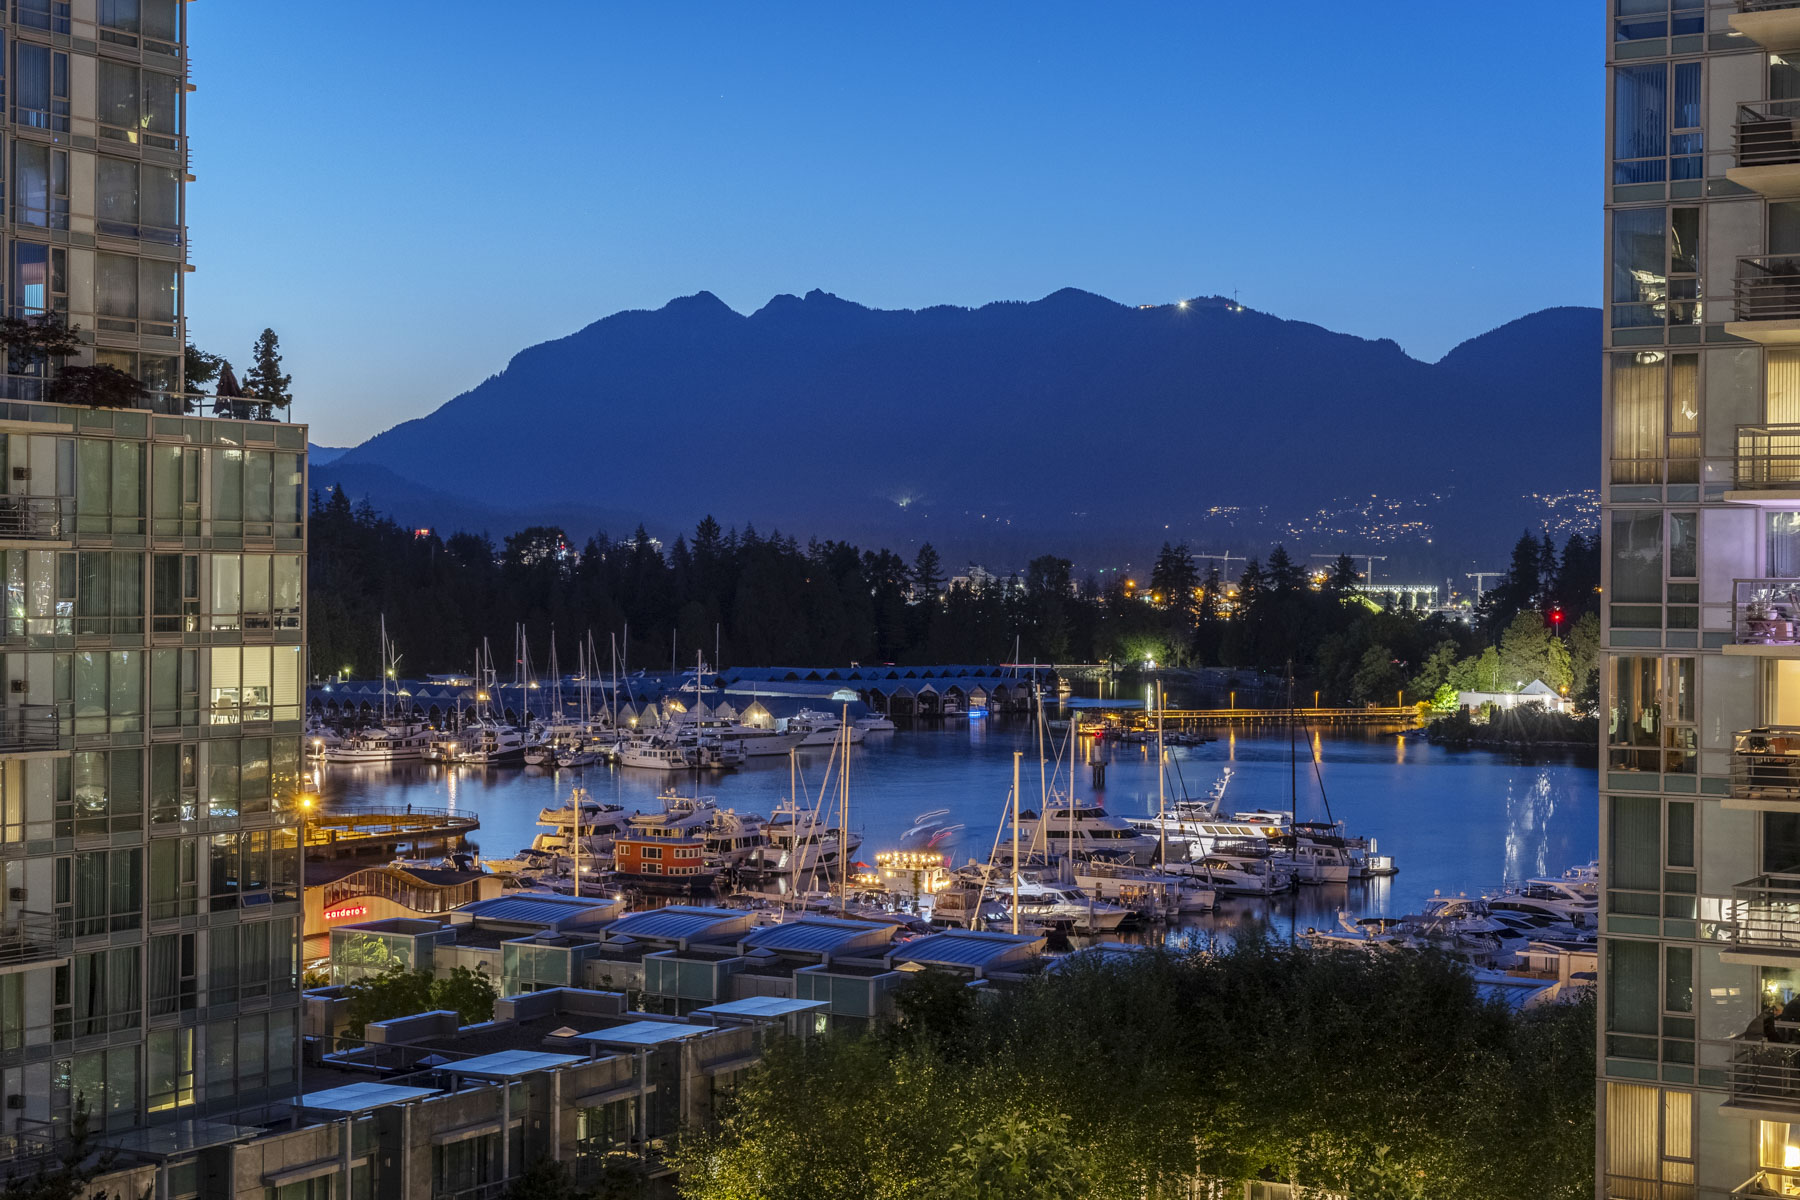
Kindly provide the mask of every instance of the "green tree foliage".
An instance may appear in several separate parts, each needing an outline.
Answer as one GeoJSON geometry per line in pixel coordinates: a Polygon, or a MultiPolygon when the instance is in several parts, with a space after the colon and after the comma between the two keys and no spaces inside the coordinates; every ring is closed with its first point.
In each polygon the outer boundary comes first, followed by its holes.
{"type": "MultiPolygon", "coordinates": [[[[1216,954],[1152,952],[1125,964],[1079,962],[966,1010],[960,1043],[917,1034],[780,1043],[748,1078],[719,1131],[683,1142],[675,1156],[687,1200],[909,1200],[914,1197],[1067,1196],[1129,1199],[1187,1194],[1194,1179],[1291,1181],[1375,1200],[1469,1195],[1494,1200],[1571,1200],[1593,1195],[1592,1006],[1587,1003],[1518,1013],[1480,998],[1464,969],[1435,955],[1307,951],[1251,936],[1216,954]]],[[[934,1012],[948,993],[933,993],[926,1008],[934,1012]]]]}
{"type": "Polygon", "coordinates": [[[345,985],[345,993],[348,1000],[347,1031],[352,1038],[362,1038],[367,1024],[434,1010],[456,1011],[463,1025],[491,1020],[497,991],[485,974],[459,967],[448,978],[436,979],[430,971],[406,969],[396,963],[380,973],[366,975],[345,985]]]}
{"type": "Polygon", "coordinates": [[[0,1192],[7,1200],[141,1200],[138,1196],[113,1193],[96,1185],[99,1179],[114,1169],[117,1155],[113,1150],[98,1148],[92,1132],[89,1111],[85,1101],[77,1101],[67,1133],[49,1159],[14,1158],[6,1164],[0,1192]]]}
{"type": "Polygon", "coordinates": [[[184,378],[187,391],[191,393],[203,393],[204,389],[218,380],[228,363],[223,357],[200,349],[190,342],[186,345],[184,353],[184,378]]]}
{"type": "Polygon", "coordinates": [[[273,409],[288,409],[293,399],[290,389],[292,381],[291,376],[283,372],[278,335],[266,327],[253,346],[251,368],[243,383],[245,395],[258,401],[266,412],[273,409]]]}
{"type": "Polygon", "coordinates": [[[64,366],[50,382],[47,397],[51,402],[101,408],[126,409],[140,406],[148,397],[148,393],[139,380],[130,374],[110,365],[92,366],[64,366]]]}
{"type": "Polygon", "coordinates": [[[1562,640],[1546,626],[1542,617],[1533,611],[1523,611],[1515,616],[1502,635],[1500,650],[1502,690],[1516,691],[1538,679],[1560,694],[1571,684],[1570,653],[1562,640]]]}

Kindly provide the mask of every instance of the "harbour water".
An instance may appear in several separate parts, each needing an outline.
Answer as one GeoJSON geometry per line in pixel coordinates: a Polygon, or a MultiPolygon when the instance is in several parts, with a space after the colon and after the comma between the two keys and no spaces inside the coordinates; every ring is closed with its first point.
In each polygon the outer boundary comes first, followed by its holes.
{"type": "MultiPolygon", "coordinates": [[[[1235,770],[1226,798],[1227,810],[1287,809],[1297,793],[1299,819],[1342,818],[1352,834],[1376,838],[1381,852],[1398,858],[1398,876],[1348,885],[1309,887],[1275,900],[1229,899],[1176,936],[1234,927],[1254,917],[1279,930],[1332,927],[1340,910],[1354,916],[1416,913],[1433,893],[1474,895],[1526,877],[1553,875],[1597,857],[1597,770],[1572,760],[1527,763],[1493,752],[1435,747],[1418,738],[1351,730],[1313,736],[1316,770],[1303,732],[1293,769],[1284,729],[1219,732],[1219,741],[1199,747],[1169,748],[1168,796],[1203,796],[1225,766],[1235,770]]],[[[670,785],[716,797],[721,806],[767,814],[789,793],[788,761],[765,757],[734,773],[701,777],[598,765],[577,771],[427,766],[326,767],[320,795],[326,810],[405,805],[475,811],[482,827],[472,840],[484,854],[507,857],[532,841],[538,812],[578,787],[627,809],[656,809],[658,793],[670,785]]],[[[1005,818],[1015,750],[1024,750],[1022,801],[1031,808],[1041,792],[1034,725],[1024,718],[975,720],[871,735],[850,754],[851,826],[863,833],[862,861],[893,847],[921,813],[945,808],[964,829],[945,848],[956,863],[986,857],[1005,818]]],[[[1103,789],[1095,790],[1085,765],[1072,771],[1075,796],[1098,799],[1119,816],[1154,814],[1158,805],[1154,748],[1114,744],[1103,789]]],[[[826,774],[830,747],[805,752],[800,759],[800,789],[816,799],[826,774]]],[[[1051,786],[1066,791],[1072,777],[1066,760],[1044,772],[1051,786]]]]}

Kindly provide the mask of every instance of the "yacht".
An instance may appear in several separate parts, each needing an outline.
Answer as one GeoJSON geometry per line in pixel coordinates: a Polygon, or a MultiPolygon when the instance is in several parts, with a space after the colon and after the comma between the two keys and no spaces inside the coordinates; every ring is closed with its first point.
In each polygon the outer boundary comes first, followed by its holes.
{"type": "Polygon", "coordinates": [[[1293,876],[1282,862],[1271,858],[1244,857],[1213,854],[1190,862],[1165,864],[1162,869],[1166,873],[1201,882],[1213,889],[1217,895],[1270,896],[1286,893],[1294,887],[1293,876]]]}
{"type": "Polygon", "coordinates": [[[784,756],[801,745],[807,734],[798,730],[777,731],[694,712],[678,715],[665,731],[685,735],[691,733],[722,742],[735,742],[744,757],[771,757],[784,756]]]}
{"type": "Polygon", "coordinates": [[[1565,922],[1577,928],[1596,928],[1599,904],[1598,895],[1582,889],[1578,884],[1564,879],[1532,879],[1517,887],[1508,889],[1485,898],[1489,908],[1497,913],[1510,912],[1543,916],[1552,920],[1565,922]]]}
{"type": "Polygon", "coordinates": [[[673,741],[691,766],[700,769],[735,769],[746,762],[746,753],[741,741],[692,732],[677,732],[673,741]]]}
{"type": "Polygon", "coordinates": [[[512,726],[494,721],[475,721],[464,727],[456,744],[455,762],[474,765],[517,765],[523,762],[526,749],[526,737],[524,732],[512,726]]]}
{"type": "MultiPolygon", "coordinates": [[[[804,709],[786,721],[786,732],[798,731],[803,734],[800,747],[831,746],[840,739],[843,724],[837,715],[810,709],[804,709]]],[[[852,723],[850,730],[851,744],[859,744],[864,740],[865,732],[852,723]]]]}
{"type": "Polygon", "coordinates": [[[579,826],[579,853],[586,875],[588,867],[609,865],[614,841],[627,831],[627,817],[621,805],[598,801],[583,789],[576,788],[566,802],[556,807],[544,807],[538,815],[538,823],[547,828],[535,836],[530,847],[511,860],[491,860],[489,869],[502,873],[519,874],[572,873],[577,851],[577,830],[579,826]]]}
{"type": "Polygon", "coordinates": [[[660,837],[700,838],[708,858],[725,867],[735,868],[744,865],[760,849],[768,844],[764,819],[755,813],[738,814],[734,809],[720,809],[715,798],[708,796],[681,796],[671,789],[659,796],[661,810],[654,812],[640,812],[626,819],[633,832],[660,837]]]}
{"type": "Polygon", "coordinates": [[[885,714],[872,714],[856,718],[852,722],[854,727],[866,733],[896,731],[897,727],[893,721],[885,714]]]}
{"type": "Polygon", "coordinates": [[[656,734],[638,734],[621,742],[617,749],[618,762],[622,766],[668,771],[687,770],[692,766],[682,749],[672,739],[656,734]]]}
{"type": "Polygon", "coordinates": [[[1153,915],[1173,916],[1211,911],[1216,905],[1216,892],[1213,887],[1193,877],[1173,874],[1157,869],[1093,861],[1076,868],[1075,883],[1089,893],[1103,899],[1120,903],[1130,908],[1147,910],[1153,915]]]}
{"type": "Polygon", "coordinates": [[[853,859],[863,839],[853,831],[846,834],[809,810],[797,808],[793,801],[784,801],[763,828],[768,844],[755,848],[742,865],[747,872],[793,879],[806,875],[809,887],[813,876],[836,876],[847,860],[853,859]]]}
{"type": "Polygon", "coordinates": [[[1516,962],[1519,953],[1529,945],[1531,938],[1510,923],[1496,919],[1484,900],[1462,897],[1435,896],[1426,903],[1425,913],[1403,917],[1397,929],[1414,945],[1436,949],[1478,966],[1509,966],[1516,962]]]}
{"type": "Polygon", "coordinates": [[[1158,848],[1158,839],[1125,820],[1111,815],[1097,802],[1082,803],[1071,799],[1051,798],[1042,816],[1031,810],[1020,812],[1018,819],[1019,842],[1031,853],[1084,858],[1099,855],[1117,861],[1129,860],[1133,865],[1144,866],[1151,862],[1158,848]]]}
{"type": "Polygon", "coordinates": [[[321,753],[325,762],[336,764],[381,764],[421,760],[432,739],[431,731],[420,726],[392,723],[374,729],[358,731],[322,748],[321,753]]]}
{"type": "MultiPolygon", "coordinates": [[[[1046,884],[1037,881],[1021,879],[1018,884],[1018,913],[1021,920],[1042,928],[1081,933],[1109,932],[1118,928],[1132,913],[1127,907],[1090,897],[1078,887],[1046,884]]],[[[1009,883],[995,884],[989,891],[989,899],[1001,908],[1003,921],[1010,921],[1014,889],[1009,883]]]]}

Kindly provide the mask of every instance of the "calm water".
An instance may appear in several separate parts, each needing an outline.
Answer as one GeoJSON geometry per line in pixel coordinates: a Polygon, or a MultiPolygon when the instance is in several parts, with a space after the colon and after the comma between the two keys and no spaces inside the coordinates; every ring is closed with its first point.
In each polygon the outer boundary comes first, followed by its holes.
{"type": "MultiPolygon", "coordinates": [[[[1285,929],[1298,908],[1299,927],[1330,927],[1340,909],[1358,915],[1415,913],[1433,893],[1480,892],[1507,881],[1559,872],[1597,857],[1597,773],[1593,766],[1564,762],[1527,764],[1489,752],[1452,750],[1394,736],[1350,732],[1316,740],[1322,760],[1315,776],[1303,734],[1298,753],[1298,808],[1301,819],[1321,819],[1329,812],[1398,860],[1398,876],[1359,884],[1307,888],[1282,900],[1228,900],[1201,927],[1229,927],[1255,915],[1285,929]]],[[[870,735],[851,756],[852,825],[864,835],[861,860],[893,847],[918,814],[942,808],[966,828],[948,847],[957,862],[987,856],[1006,808],[1014,750],[1026,750],[1023,793],[1028,807],[1039,793],[1035,736],[1028,720],[990,720],[870,735]]],[[[628,808],[655,809],[657,794],[672,781],[664,773],[602,766],[550,774],[534,768],[448,768],[423,765],[397,768],[328,767],[321,791],[327,808],[404,805],[472,810],[480,815],[481,831],[473,840],[485,853],[506,857],[531,842],[539,810],[579,787],[628,808]]],[[[1229,811],[1290,806],[1290,758],[1285,731],[1230,735],[1198,748],[1170,748],[1169,795],[1204,795],[1226,765],[1236,768],[1226,799],[1229,811]]],[[[1120,815],[1154,814],[1158,804],[1153,749],[1114,745],[1103,791],[1092,788],[1086,766],[1074,770],[1075,795],[1098,798],[1120,815]]],[[[758,759],[739,772],[702,777],[697,789],[727,807],[768,814],[787,793],[790,773],[785,759],[758,759]]],[[[801,785],[815,798],[825,775],[829,747],[801,755],[801,785]]],[[[1055,787],[1070,786],[1067,762],[1047,768],[1055,787]]],[[[692,775],[676,780],[686,792],[695,789],[692,775]]]]}

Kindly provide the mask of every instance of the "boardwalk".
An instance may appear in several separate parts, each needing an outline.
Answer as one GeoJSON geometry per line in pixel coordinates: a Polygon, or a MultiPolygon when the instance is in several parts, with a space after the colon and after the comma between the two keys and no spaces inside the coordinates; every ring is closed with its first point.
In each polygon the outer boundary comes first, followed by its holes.
{"type": "MultiPolygon", "coordinates": [[[[1177,728],[1212,725],[1286,725],[1290,720],[1298,726],[1345,725],[1377,725],[1411,727],[1420,723],[1418,708],[1389,706],[1342,708],[1316,707],[1285,708],[1167,709],[1163,714],[1166,727],[1177,728]]],[[[1144,713],[1139,719],[1154,726],[1154,713],[1144,713]]]]}

